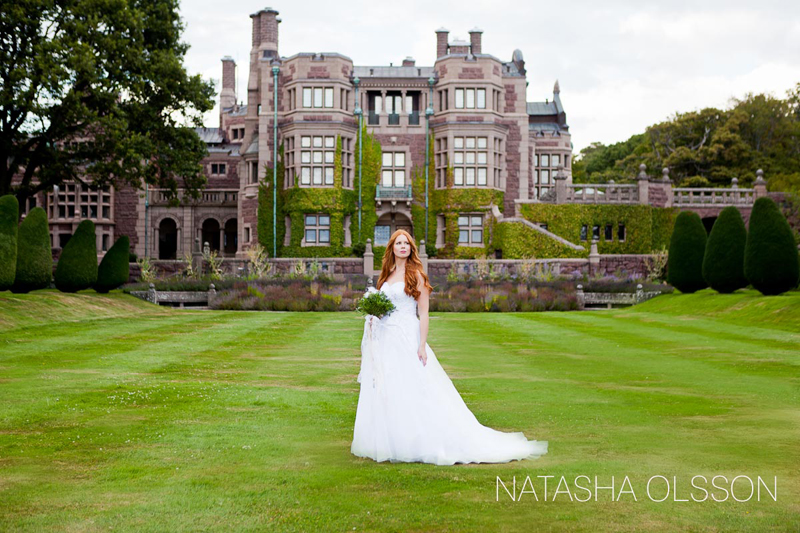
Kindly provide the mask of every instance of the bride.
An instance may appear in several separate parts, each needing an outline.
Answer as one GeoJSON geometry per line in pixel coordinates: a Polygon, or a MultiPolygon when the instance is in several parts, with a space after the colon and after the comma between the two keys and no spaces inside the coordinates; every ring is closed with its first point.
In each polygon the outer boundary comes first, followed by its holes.
{"type": "Polygon", "coordinates": [[[482,425],[468,408],[427,343],[429,295],[433,289],[422,269],[415,242],[407,231],[399,229],[389,238],[377,287],[393,301],[396,310],[379,319],[371,314],[366,317],[361,347],[362,357],[358,380],[360,387],[351,451],[354,455],[382,462],[420,462],[451,466],[456,463],[502,463],[529,457],[537,458],[547,453],[548,441],[527,440],[522,432],[504,433],[482,425]]]}

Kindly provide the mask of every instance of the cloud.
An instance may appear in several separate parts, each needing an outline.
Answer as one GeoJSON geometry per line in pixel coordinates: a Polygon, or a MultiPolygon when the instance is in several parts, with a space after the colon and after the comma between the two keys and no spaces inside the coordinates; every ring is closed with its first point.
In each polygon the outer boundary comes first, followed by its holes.
{"type": "MultiPolygon", "coordinates": [[[[615,0],[600,3],[581,0],[568,3],[524,4],[510,0],[483,2],[410,0],[404,3],[356,0],[347,5],[308,0],[273,6],[280,11],[280,54],[287,56],[300,52],[333,51],[350,56],[357,65],[399,64],[405,56],[414,56],[418,65],[432,65],[435,59],[435,30],[443,25],[450,30],[450,37],[468,38],[468,30],[478,25],[483,31],[483,50],[507,62],[515,48],[523,51],[528,72],[528,101],[551,99],[554,80],[558,79],[576,152],[596,140],[607,144],[624,140],[678,111],[684,112],[709,106],[725,108],[731,97],[741,97],[747,92],[769,92],[781,97],[800,81],[800,3],[763,0],[756,4],[739,0],[708,0],[700,6],[687,0],[674,0],[669,3],[615,0]]],[[[189,71],[219,81],[222,56],[232,55],[239,66],[239,100],[245,100],[251,33],[250,14],[264,7],[260,1],[244,0],[231,5],[209,0],[182,0],[181,11],[186,23],[185,39],[191,46],[185,62],[189,71]]],[[[218,108],[207,114],[207,125],[218,125],[218,108]]]]}

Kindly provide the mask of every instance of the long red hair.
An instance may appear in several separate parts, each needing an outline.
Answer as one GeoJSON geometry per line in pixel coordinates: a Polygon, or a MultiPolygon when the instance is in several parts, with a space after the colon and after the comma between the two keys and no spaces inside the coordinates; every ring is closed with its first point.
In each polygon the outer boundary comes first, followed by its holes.
{"type": "Polygon", "coordinates": [[[410,253],[406,260],[405,267],[405,292],[416,300],[420,296],[420,291],[417,287],[417,272],[421,273],[424,285],[429,291],[433,292],[433,287],[430,285],[428,276],[424,272],[422,263],[419,257],[417,246],[413,238],[406,230],[398,229],[392,235],[388,242],[382,261],[382,267],[377,286],[379,290],[397,264],[393,247],[396,240],[399,236],[403,235],[407,238],[410,248],[410,253]]]}

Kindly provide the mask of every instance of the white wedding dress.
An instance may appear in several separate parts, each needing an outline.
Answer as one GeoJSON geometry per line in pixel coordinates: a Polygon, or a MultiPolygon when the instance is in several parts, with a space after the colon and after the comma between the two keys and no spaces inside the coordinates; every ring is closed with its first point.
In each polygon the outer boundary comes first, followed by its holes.
{"type": "Polygon", "coordinates": [[[548,441],[528,441],[522,432],[504,433],[482,425],[468,408],[427,343],[427,364],[423,365],[417,354],[420,338],[420,322],[417,316],[417,301],[404,292],[405,281],[385,284],[379,289],[391,299],[397,309],[380,319],[371,315],[366,316],[361,348],[362,358],[359,376],[360,388],[351,452],[356,456],[374,459],[379,462],[420,462],[451,466],[456,463],[502,463],[547,454],[548,441]]]}

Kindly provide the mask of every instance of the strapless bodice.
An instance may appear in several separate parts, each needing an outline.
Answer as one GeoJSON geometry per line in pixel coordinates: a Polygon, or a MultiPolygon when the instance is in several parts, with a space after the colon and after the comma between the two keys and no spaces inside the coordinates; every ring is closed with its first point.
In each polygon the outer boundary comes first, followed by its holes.
{"type": "Polygon", "coordinates": [[[405,280],[393,283],[384,283],[379,290],[385,293],[396,307],[394,311],[385,317],[386,319],[390,318],[394,315],[401,316],[411,316],[416,317],[417,305],[417,300],[404,292],[405,280]]]}

